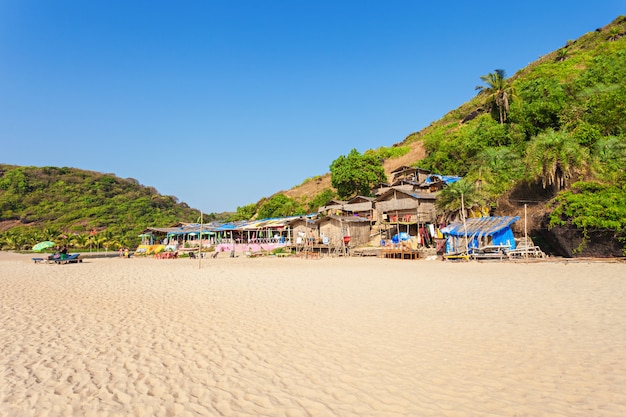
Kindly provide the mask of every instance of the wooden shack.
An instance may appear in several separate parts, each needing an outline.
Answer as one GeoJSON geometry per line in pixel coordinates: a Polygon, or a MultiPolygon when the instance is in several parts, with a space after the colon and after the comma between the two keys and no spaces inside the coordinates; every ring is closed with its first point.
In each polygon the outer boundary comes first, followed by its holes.
{"type": "Polygon", "coordinates": [[[336,215],[341,215],[343,208],[349,202],[341,200],[333,199],[329,201],[323,206],[319,207],[318,212],[321,215],[327,215],[331,214],[336,215]]]}
{"type": "Polygon", "coordinates": [[[380,223],[399,223],[412,224],[435,223],[436,219],[435,199],[439,193],[419,192],[411,192],[401,189],[392,188],[375,200],[375,205],[378,215],[378,219],[380,223]]]}
{"type": "Polygon", "coordinates": [[[342,208],[342,215],[351,215],[370,220],[375,220],[375,209],[374,204],[375,198],[362,196],[356,196],[349,200],[342,208]]]}
{"type": "Polygon", "coordinates": [[[336,245],[341,243],[345,237],[349,237],[349,246],[355,246],[364,244],[369,242],[370,234],[370,220],[357,216],[338,216],[330,215],[322,218],[317,221],[319,234],[321,238],[322,242],[327,242],[336,245]]]}
{"type": "Polygon", "coordinates": [[[390,173],[394,176],[392,182],[394,183],[400,180],[413,182],[417,184],[423,182],[427,178],[431,171],[415,167],[405,166],[401,166],[390,173]]]}

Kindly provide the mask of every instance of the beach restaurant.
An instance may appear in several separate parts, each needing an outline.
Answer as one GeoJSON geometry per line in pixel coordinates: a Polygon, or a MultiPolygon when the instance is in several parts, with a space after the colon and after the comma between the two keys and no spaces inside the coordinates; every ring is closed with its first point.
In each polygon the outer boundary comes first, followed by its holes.
{"type": "Polygon", "coordinates": [[[144,235],[150,235],[152,242],[163,245],[165,248],[175,246],[181,250],[197,248],[201,246],[205,248],[214,247],[217,252],[233,251],[238,252],[251,252],[270,251],[276,248],[291,245],[293,233],[292,224],[305,218],[310,218],[316,215],[307,215],[234,222],[201,224],[195,223],[179,223],[171,227],[163,228],[151,227],[144,230],[144,235]]]}

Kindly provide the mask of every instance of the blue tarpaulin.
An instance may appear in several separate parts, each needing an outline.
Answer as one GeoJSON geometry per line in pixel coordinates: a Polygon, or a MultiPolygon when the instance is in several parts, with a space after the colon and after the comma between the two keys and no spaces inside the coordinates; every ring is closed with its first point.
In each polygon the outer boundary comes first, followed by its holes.
{"type": "Polygon", "coordinates": [[[446,252],[450,253],[459,251],[459,238],[463,238],[463,246],[465,236],[467,236],[468,248],[480,248],[483,237],[489,237],[491,240],[490,244],[493,245],[506,247],[514,250],[516,246],[513,234],[510,225],[519,220],[519,216],[501,216],[499,217],[492,217],[470,218],[466,219],[465,224],[461,221],[453,223],[441,229],[441,233],[447,238],[446,247],[446,252]]]}
{"type": "Polygon", "coordinates": [[[463,178],[459,176],[446,176],[438,174],[432,174],[428,176],[424,182],[425,185],[430,185],[434,183],[439,181],[443,181],[446,185],[449,185],[456,182],[461,180],[463,178]]]}

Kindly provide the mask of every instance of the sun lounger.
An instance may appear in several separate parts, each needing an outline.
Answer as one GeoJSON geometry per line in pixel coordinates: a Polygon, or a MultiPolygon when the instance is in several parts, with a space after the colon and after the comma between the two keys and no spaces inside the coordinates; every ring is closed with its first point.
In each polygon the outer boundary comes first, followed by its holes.
{"type": "Polygon", "coordinates": [[[79,259],[80,254],[72,254],[72,255],[57,257],[59,258],[53,258],[49,259],[49,262],[53,262],[57,264],[62,264],[75,263],[82,262],[82,259],[79,259]]]}

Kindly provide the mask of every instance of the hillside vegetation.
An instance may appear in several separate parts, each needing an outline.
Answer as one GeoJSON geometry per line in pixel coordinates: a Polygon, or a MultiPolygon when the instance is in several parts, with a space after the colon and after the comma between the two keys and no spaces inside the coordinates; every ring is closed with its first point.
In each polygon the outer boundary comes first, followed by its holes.
{"type": "Polygon", "coordinates": [[[138,236],[147,226],[168,226],[179,221],[197,221],[200,213],[183,203],[178,203],[175,197],[161,195],[153,188],[143,186],[133,179],[122,179],[110,174],[99,173],[72,168],[39,167],[23,167],[0,165],[0,244],[4,247],[14,249],[27,248],[42,240],[63,241],[75,247],[93,246],[114,248],[135,245],[139,240],[138,236]]]}

